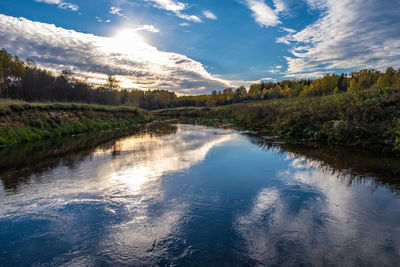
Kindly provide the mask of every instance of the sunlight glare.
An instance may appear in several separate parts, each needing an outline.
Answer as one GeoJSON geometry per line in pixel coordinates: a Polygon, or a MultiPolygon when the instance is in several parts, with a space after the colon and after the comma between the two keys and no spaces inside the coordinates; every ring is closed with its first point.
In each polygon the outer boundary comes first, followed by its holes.
{"type": "Polygon", "coordinates": [[[100,45],[106,52],[111,53],[117,53],[130,54],[134,53],[139,50],[146,48],[147,44],[143,38],[143,37],[139,35],[136,31],[128,29],[122,29],[117,32],[117,34],[112,37],[108,38],[104,38],[100,45]]]}
{"type": "Polygon", "coordinates": [[[119,173],[115,174],[112,175],[112,180],[118,184],[123,184],[127,186],[130,190],[131,191],[135,193],[140,191],[141,188],[145,183],[150,181],[152,176],[152,172],[150,168],[146,166],[135,166],[135,167],[124,170],[119,173]]]}

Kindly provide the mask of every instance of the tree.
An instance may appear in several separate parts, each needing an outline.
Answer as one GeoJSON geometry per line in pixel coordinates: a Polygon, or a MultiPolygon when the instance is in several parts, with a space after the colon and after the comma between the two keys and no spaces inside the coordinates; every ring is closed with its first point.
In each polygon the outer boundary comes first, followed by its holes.
{"type": "Polygon", "coordinates": [[[286,84],[284,88],[280,90],[280,95],[284,97],[288,97],[291,96],[291,88],[287,85],[286,84]]]}
{"type": "Polygon", "coordinates": [[[348,89],[350,91],[354,91],[358,89],[356,81],[354,78],[351,78],[350,83],[350,85],[348,89]]]}
{"type": "Polygon", "coordinates": [[[6,89],[8,85],[8,80],[11,73],[12,58],[10,54],[7,53],[5,49],[1,49],[3,50],[0,50],[0,96],[4,95],[6,89]]]}
{"type": "Polygon", "coordinates": [[[116,78],[116,77],[112,75],[108,75],[108,77],[106,83],[106,87],[110,90],[114,90],[118,88],[119,88],[119,82],[116,78]]]}
{"type": "Polygon", "coordinates": [[[277,83],[276,83],[274,87],[268,90],[267,91],[267,95],[264,95],[264,99],[266,98],[270,99],[279,98],[281,97],[281,94],[280,94],[283,88],[282,87],[279,82],[277,83]]]}
{"type": "Polygon", "coordinates": [[[253,84],[251,85],[250,86],[249,91],[249,95],[253,96],[260,93],[261,91],[262,93],[262,84],[253,84]]]}
{"type": "Polygon", "coordinates": [[[395,86],[400,89],[400,70],[399,68],[396,72],[394,80],[395,80],[395,82],[394,86],[395,86]]]}
{"type": "Polygon", "coordinates": [[[328,74],[323,77],[321,81],[321,94],[323,95],[327,95],[333,93],[338,84],[339,77],[335,74],[331,75],[328,74]]]}
{"type": "Polygon", "coordinates": [[[240,86],[240,87],[236,89],[235,94],[236,95],[240,97],[246,95],[247,93],[247,91],[245,87],[244,86],[240,86]]]}
{"type": "Polygon", "coordinates": [[[62,70],[60,77],[60,78],[64,79],[67,83],[72,83],[76,81],[74,75],[74,73],[70,70],[62,70]]]}
{"type": "Polygon", "coordinates": [[[300,92],[300,96],[302,97],[311,96],[316,96],[317,94],[316,89],[315,91],[314,84],[312,83],[309,85],[304,86],[303,90],[300,92]]]}
{"type": "Polygon", "coordinates": [[[347,85],[347,80],[344,74],[342,73],[338,79],[337,83],[337,87],[339,92],[343,92],[347,91],[348,83],[347,85]]]}
{"type": "Polygon", "coordinates": [[[232,88],[227,88],[223,90],[223,94],[226,95],[232,95],[233,93],[233,92],[232,88]]]}
{"type": "Polygon", "coordinates": [[[392,87],[395,83],[395,70],[391,67],[389,67],[383,75],[378,80],[377,85],[381,87],[392,87]]]}
{"type": "Polygon", "coordinates": [[[400,71],[389,67],[384,73],[374,70],[363,70],[352,72],[349,76],[332,74],[328,74],[319,79],[311,80],[285,80],[277,82],[264,82],[250,85],[248,93],[243,85],[236,89],[228,88],[218,92],[214,90],[210,95],[178,96],[172,92],[164,90],[120,90],[118,81],[114,75],[108,75],[105,86],[96,87],[75,77],[74,73],[69,70],[65,70],[58,76],[47,70],[37,67],[33,61],[28,59],[24,62],[17,57],[9,54],[3,48],[0,52],[0,97],[4,97],[29,101],[63,101],[92,103],[110,105],[129,105],[147,109],[152,109],[168,107],[191,106],[210,106],[223,105],[245,101],[249,99],[257,100],[299,96],[303,97],[324,95],[349,91],[373,88],[374,86],[387,87],[400,87],[400,71]]]}

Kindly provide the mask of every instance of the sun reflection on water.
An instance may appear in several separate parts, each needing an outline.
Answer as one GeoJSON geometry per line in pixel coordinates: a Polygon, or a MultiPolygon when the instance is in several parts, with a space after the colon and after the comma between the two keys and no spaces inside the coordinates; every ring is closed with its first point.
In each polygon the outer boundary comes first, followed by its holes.
{"type": "Polygon", "coordinates": [[[114,146],[112,151],[106,150],[98,150],[93,153],[97,156],[108,155],[110,152],[117,157],[116,161],[112,162],[113,166],[103,167],[102,169],[104,177],[109,177],[103,182],[119,186],[123,185],[133,193],[138,193],[147,183],[153,192],[157,187],[157,180],[161,178],[166,173],[182,171],[189,168],[195,164],[204,160],[209,151],[214,147],[222,143],[232,139],[232,135],[228,134],[215,135],[211,130],[208,134],[191,132],[183,129],[186,126],[178,126],[178,134],[154,138],[156,137],[149,135],[145,135],[138,137],[131,137],[118,141],[114,146]]]}
{"type": "MultiPolygon", "coordinates": [[[[0,261],[5,257],[2,251],[11,251],[20,264],[18,256],[28,254],[39,265],[126,265],[131,266],[146,265],[193,265],[200,262],[210,265],[228,260],[230,265],[251,265],[275,263],[279,265],[318,265],[331,264],[352,265],[382,262],[388,266],[399,258],[399,199],[393,199],[393,194],[382,186],[372,193],[367,183],[350,186],[334,172],[322,167],[319,163],[295,154],[260,150],[245,137],[231,131],[190,125],[178,125],[164,130],[158,129],[108,142],[97,143],[83,153],[63,155],[60,159],[26,172],[14,188],[7,179],[0,187],[0,241],[0,261]]],[[[16,177],[22,172],[15,172],[16,177]]]]}

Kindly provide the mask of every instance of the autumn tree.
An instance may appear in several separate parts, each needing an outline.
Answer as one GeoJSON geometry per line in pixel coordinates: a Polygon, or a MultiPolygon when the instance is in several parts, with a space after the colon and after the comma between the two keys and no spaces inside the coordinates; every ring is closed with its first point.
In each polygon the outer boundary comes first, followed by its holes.
{"type": "Polygon", "coordinates": [[[119,82],[116,78],[116,77],[112,75],[108,75],[108,77],[106,81],[106,87],[110,90],[114,90],[118,88],[119,88],[119,82]]]}
{"type": "Polygon", "coordinates": [[[396,74],[395,70],[391,67],[389,67],[383,75],[378,79],[377,84],[380,87],[390,87],[394,85],[395,83],[395,74],[396,74]]]}

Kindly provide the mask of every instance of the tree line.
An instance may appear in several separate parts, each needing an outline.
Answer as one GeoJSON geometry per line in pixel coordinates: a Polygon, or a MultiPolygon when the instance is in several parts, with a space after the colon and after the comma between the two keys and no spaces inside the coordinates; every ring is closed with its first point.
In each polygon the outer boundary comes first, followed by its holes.
{"type": "Polygon", "coordinates": [[[23,61],[19,57],[11,55],[3,48],[0,52],[0,97],[5,98],[18,99],[31,102],[38,101],[77,102],[107,105],[122,105],[133,106],[148,109],[158,109],[170,107],[195,106],[216,106],[249,101],[296,97],[308,97],[328,95],[357,90],[363,90],[376,87],[387,88],[393,87],[400,88],[400,69],[396,70],[391,67],[384,72],[376,70],[362,70],[345,75],[328,74],[319,79],[285,80],[277,82],[264,82],[251,85],[248,91],[244,86],[237,88],[227,88],[222,91],[214,91],[208,95],[178,96],[173,92],[165,90],[150,90],[146,91],[134,89],[130,90],[120,88],[118,81],[114,76],[109,75],[105,85],[99,86],[90,85],[86,80],[78,79],[71,71],[65,70],[57,75],[47,70],[40,68],[30,59],[23,61]]]}

